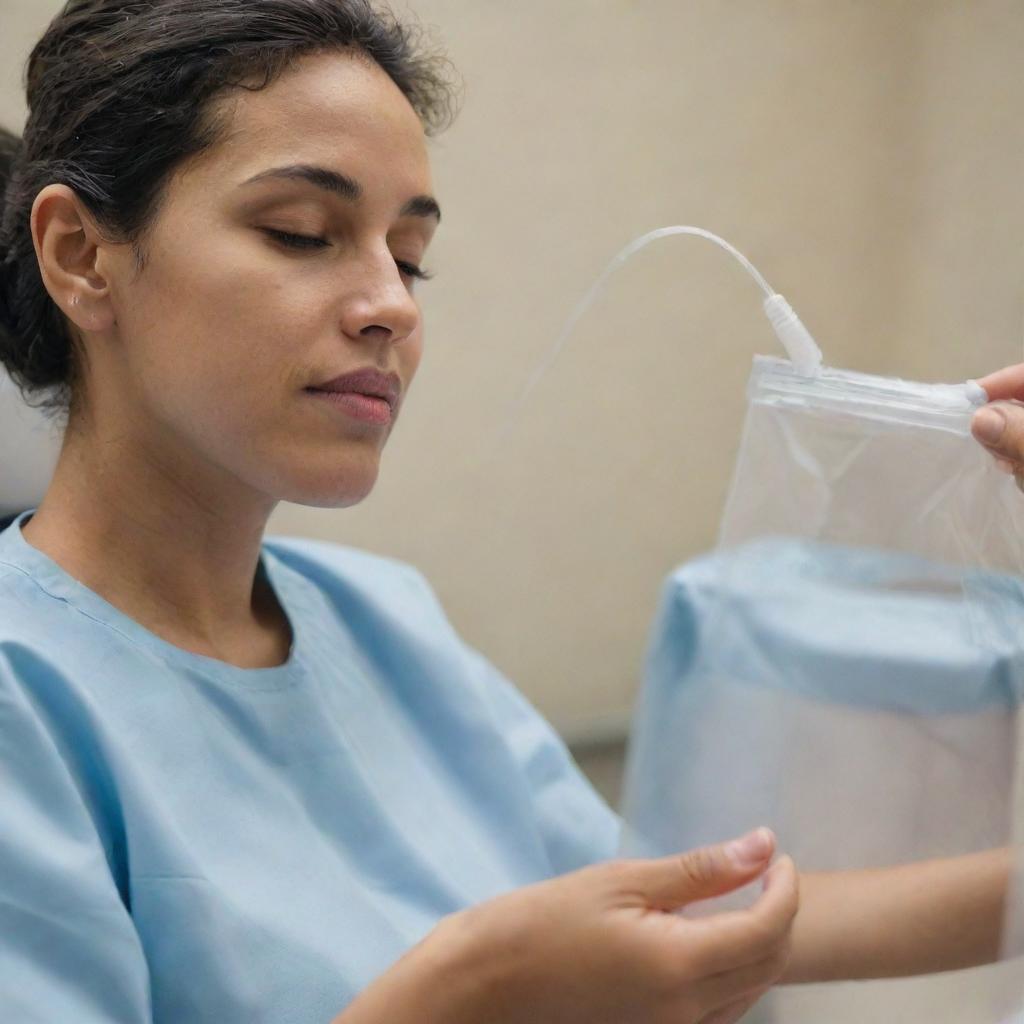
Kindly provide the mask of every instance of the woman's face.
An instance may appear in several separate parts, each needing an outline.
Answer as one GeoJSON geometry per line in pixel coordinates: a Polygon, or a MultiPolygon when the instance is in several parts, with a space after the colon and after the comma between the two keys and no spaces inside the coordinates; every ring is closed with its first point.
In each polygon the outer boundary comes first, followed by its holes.
{"type": "Polygon", "coordinates": [[[115,247],[104,254],[117,328],[100,355],[107,365],[98,373],[90,351],[89,405],[116,402],[134,432],[166,465],[188,467],[213,482],[227,481],[263,497],[323,506],[351,505],[366,496],[376,480],[380,454],[422,355],[422,329],[414,282],[438,220],[422,126],[407,100],[381,69],[364,58],[335,52],[308,56],[263,91],[233,91],[221,101],[228,120],[220,142],[174,173],[144,244],[145,267],[137,272],[128,246],[115,247]],[[360,370],[367,375],[339,384],[347,394],[310,390],[360,370]]]}

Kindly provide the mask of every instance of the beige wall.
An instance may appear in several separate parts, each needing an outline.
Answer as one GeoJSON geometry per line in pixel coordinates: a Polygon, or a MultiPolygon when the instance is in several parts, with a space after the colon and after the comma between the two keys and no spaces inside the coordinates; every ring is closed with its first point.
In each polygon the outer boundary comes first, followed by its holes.
{"type": "MultiPolygon", "coordinates": [[[[438,278],[422,290],[428,321],[428,356],[387,455],[379,488],[363,506],[347,512],[281,507],[270,529],[334,539],[409,559],[428,573],[462,634],[492,657],[555,721],[571,729],[617,720],[630,704],[660,580],[675,563],[711,545],[739,432],[743,386],[752,353],[775,350],[753,284],[718,250],[694,240],[662,242],[624,270],[539,388],[507,443],[495,447],[504,416],[571,308],[613,252],[634,235],[668,222],[697,223],[723,234],[746,252],[798,309],[833,364],[926,379],[963,379],[1021,357],[1024,134],[1024,8],[1015,0],[515,0],[416,0],[410,6],[438,29],[467,83],[464,110],[456,126],[434,144],[436,179],[446,218],[431,259],[438,278]]],[[[37,0],[0,0],[0,116],[18,124],[17,71],[30,43],[58,5],[37,0]]]]}

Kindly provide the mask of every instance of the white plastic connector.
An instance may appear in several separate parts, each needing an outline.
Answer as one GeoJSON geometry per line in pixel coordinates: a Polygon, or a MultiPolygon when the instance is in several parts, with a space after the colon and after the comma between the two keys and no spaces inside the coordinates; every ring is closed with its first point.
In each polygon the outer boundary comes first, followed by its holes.
{"type": "Polygon", "coordinates": [[[773,293],[765,299],[763,308],[776,334],[788,355],[795,371],[802,376],[815,376],[821,368],[823,361],[822,352],[807,329],[782,294],[773,293]]]}

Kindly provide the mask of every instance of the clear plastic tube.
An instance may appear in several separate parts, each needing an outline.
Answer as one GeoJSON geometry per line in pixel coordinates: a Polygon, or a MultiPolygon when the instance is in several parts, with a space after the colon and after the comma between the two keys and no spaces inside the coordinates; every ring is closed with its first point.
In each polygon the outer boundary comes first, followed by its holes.
{"type": "Polygon", "coordinates": [[[785,299],[775,291],[749,259],[723,238],[703,228],[686,225],[676,225],[655,229],[631,241],[612,259],[579,302],[565,323],[555,342],[535,368],[509,415],[504,433],[517,421],[520,413],[533,391],[562,351],[581,319],[600,294],[611,276],[634,255],[657,240],[680,235],[696,236],[709,240],[732,255],[755,281],[765,294],[764,311],[798,373],[814,374],[822,363],[822,354],[812,337],[785,299]]]}

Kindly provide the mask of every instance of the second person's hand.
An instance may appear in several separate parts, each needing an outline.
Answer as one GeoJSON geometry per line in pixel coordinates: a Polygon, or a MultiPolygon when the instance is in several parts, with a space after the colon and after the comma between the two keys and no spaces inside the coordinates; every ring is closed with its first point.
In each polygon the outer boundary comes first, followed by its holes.
{"type": "Polygon", "coordinates": [[[997,466],[1003,471],[1016,477],[1018,485],[1024,489],[1024,406],[1016,403],[1024,401],[1024,363],[1007,367],[978,381],[988,395],[991,403],[978,410],[972,419],[972,431],[975,437],[995,457],[997,466]]]}

